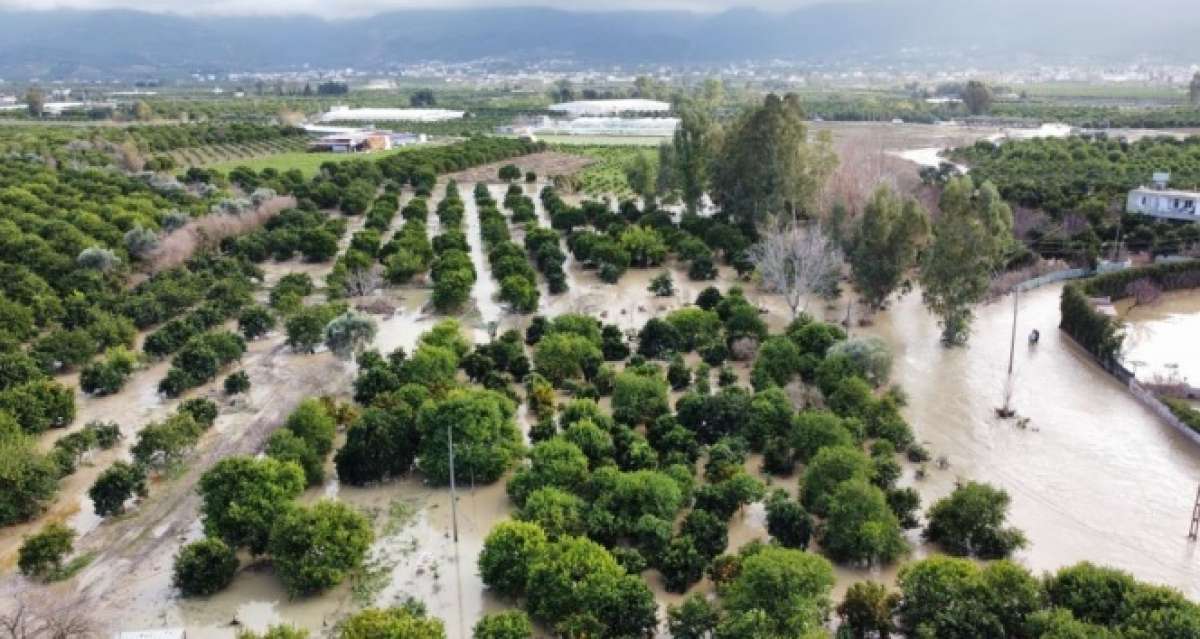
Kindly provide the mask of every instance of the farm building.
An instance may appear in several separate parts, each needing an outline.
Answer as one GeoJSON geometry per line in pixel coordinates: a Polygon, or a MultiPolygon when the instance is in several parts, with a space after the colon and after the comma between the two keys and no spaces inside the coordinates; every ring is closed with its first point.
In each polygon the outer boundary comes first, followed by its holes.
{"type": "Polygon", "coordinates": [[[360,130],[326,135],[309,143],[308,147],[309,151],[342,153],[351,152],[365,152],[392,149],[392,135],[388,132],[382,131],[360,130]]]}
{"type": "Polygon", "coordinates": [[[553,112],[563,114],[571,117],[594,116],[613,116],[625,113],[668,113],[671,109],[671,105],[666,102],[642,99],[610,99],[606,100],[589,100],[568,102],[552,105],[548,109],[553,112]]]}
{"type": "Polygon", "coordinates": [[[306,130],[311,134],[318,136],[309,143],[308,150],[316,152],[334,152],[338,153],[357,152],[368,152],[426,143],[428,139],[427,135],[404,132],[394,132],[383,130],[336,127],[306,126],[306,130]]]}
{"type": "Polygon", "coordinates": [[[463,118],[466,112],[443,109],[389,108],[353,108],[343,105],[333,107],[327,112],[320,116],[320,122],[370,122],[393,121],[426,122],[436,122],[449,121],[463,118]]]}
{"type": "Polygon", "coordinates": [[[1127,200],[1127,211],[1158,218],[1196,222],[1200,220],[1200,192],[1168,189],[1169,173],[1155,173],[1151,185],[1137,188],[1130,191],[1127,200]]]}

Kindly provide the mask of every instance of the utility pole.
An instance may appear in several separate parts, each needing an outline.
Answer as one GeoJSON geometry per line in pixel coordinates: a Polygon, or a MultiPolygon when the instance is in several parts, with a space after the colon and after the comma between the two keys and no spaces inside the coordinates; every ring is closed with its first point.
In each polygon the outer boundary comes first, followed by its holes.
{"type": "Polygon", "coordinates": [[[1015,341],[1017,324],[1018,310],[1019,288],[1014,287],[1013,292],[1013,318],[1011,332],[1009,360],[1007,374],[1011,378],[1013,372],[1015,351],[1015,341]]]}
{"type": "Polygon", "coordinates": [[[1194,505],[1192,517],[1188,537],[1195,542],[1200,534],[1200,487],[1198,487],[1197,493],[1194,505]]]}
{"type": "Polygon", "coordinates": [[[1013,317],[1011,331],[1009,359],[1004,391],[1004,402],[1002,407],[996,410],[998,416],[1002,418],[1009,418],[1015,416],[1016,412],[1010,405],[1010,402],[1013,391],[1013,375],[1015,352],[1015,343],[1018,313],[1019,288],[1015,287],[1012,289],[1013,297],[1013,317]]]}
{"type": "Polygon", "coordinates": [[[465,639],[465,630],[463,612],[463,597],[461,571],[461,564],[459,550],[459,538],[457,508],[456,480],[455,475],[453,438],[453,425],[450,425],[447,430],[450,487],[452,520],[452,533],[454,545],[454,559],[457,583],[459,633],[460,639],[465,639]]]}
{"type": "Polygon", "coordinates": [[[453,424],[448,429],[448,445],[449,473],[451,497],[452,524],[453,540],[457,547],[459,538],[457,516],[457,502],[455,476],[454,458],[453,437],[452,438],[453,424]]]}

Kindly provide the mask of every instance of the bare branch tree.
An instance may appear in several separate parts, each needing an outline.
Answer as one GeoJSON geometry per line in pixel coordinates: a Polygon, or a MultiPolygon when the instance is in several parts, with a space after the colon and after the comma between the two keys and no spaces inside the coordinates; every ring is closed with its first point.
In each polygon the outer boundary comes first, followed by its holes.
{"type": "Polygon", "coordinates": [[[842,252],[830,238],[819,223],[803,227],[794,222],[789,222],[774,231],[769,231],[763,240],[751,248],[749,256],[761,277],[764,290],[783,295],[794,317],[806,306],[809,294],[824,294],[834,287],[842,265],[842,252]]]}
{"type": "Polygon", "coordinates": [[[1162,289],[1158,286],[1149,278],[1140,278],[1128,284],[1125,290],[1126,295],[1132,297],[1135,301],[1134,306],[1147,305],[1151,305],[1155,303],[1162,297],[1163,293],[1162,289]]]}
{"type": "Polygon", "coordinates": [[[65,602],[52,603],[53,599],[37,599],[42,603],[32,604],[25,597],[17,597],[10,611],[0,615],[0,639],[93,639],[99,635],[94,623],[85,613],[86,607],[82,600],[76,599],[65,602]]]}
{"type": "Polygon", "coordinates": [[[378,269],[373,266],[365,269],[359,268],[351,270],[347,278],[346,283],[347,294],[351,296],[358,297],[364,296],[369,294],[381,286],[382,279],[378,269]]]}

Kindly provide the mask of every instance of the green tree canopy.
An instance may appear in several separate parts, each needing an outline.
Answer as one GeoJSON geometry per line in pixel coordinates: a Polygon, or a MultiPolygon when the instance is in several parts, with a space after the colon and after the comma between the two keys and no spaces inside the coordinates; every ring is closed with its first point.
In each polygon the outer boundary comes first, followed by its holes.
{"type": "Polygon", "coordinates": [[[266,552],[271,529],[277,519],[291,507],[291,501],[301,493],[305,485],[303,470],[293,462],[281,462],[271,458],[229,457],[218,462],[201,477],[199,488],[202,500],[201,512],[206,534],[220,538],[235,549],[245,547],[254,555],[266,552]]]}
{"type": "Polygon", "coordinates": [[[915,266],[918,248],[928,232],[928,214],[915,199],[901,197],[888,187],[879,187],[867,203],[849,239],[847,252],[854,284],[864,302],[876,309],[882,308],[890,295],[901,287],[908,272],[915,266]]]}
{"type": "Polygon", "coordinates": [[[942,340],[947,345],[963,344],[967,339],[973,314],[970,308],[984,298],[992,276],[1002,265],[1002,257],[1013,242],[1013,213],[990,182],[985,182],[977,189],[969,176],[951,179],[942,194],[940,201],[941,212],[933,226],[933,240],[924,253],[920,274],[925,304],[939,317],[943,329],[942,340]]]}
{"type": "Polygon", "coordinates": [[[938,544],[950,554],[966,556],[972,555],[987,559],[1003,558],[1027,544],[1024,535],[1017,529],[1004,526],[1010,499],[1006,492],[983,483],[969,482],[956,488],[953,493],[935,503],[930,509],[928,515],[929,523],[924,533],[926,539],[938,544]]]}
{"type": "Polygon", "coordinates": [[[275,569],[287,590],[294,596],[316,593],[341,583],[351,572],[360,567],[374,537],[370,523],[364,516],[342,502],[323,500],[310,507],[295,507],[286,509],[274,523],[270,532],[269,549],[275,569]]]}
{"type": "Polygon", "coordinates": [[[843,446],[832,446],[819,449],[810,461],[803,476],[801,498],[804,505],[812,512],[822,515],[829,513],[833,500],[833,494],[841,483],[854,479],[871,480],[874,467],[870,458],[859,449],[843,446]]]}
{"type": "Polygon", "coordinates": [[[22,574],[32,577],[45,578],[61,568],[63,559],[73,551],[73,542],[77,533],[66,525],[54,522],[46,525],[37,533],[25,539],[18,550],[18,567],[22,574]]]}
{"type": "Polygon", "coordinates": [[[830,594],[834,581],[833,570],[828,561],[815,554],[774,546],[758,546],[747,556],[742,556],[737,576],[719,587],[722,605],[729,615],[736,616],[759,612],[765,616],[763,620],[775,637],[799,637],[814,629],[820,628],[831,607],[830,594]]]}
{"type": "Polygon", "coordinates": [[[831,496],[822,545],[831,557],[838,561],[865,563],[889,563],[899,558],[909,548],[897,518],[888,505],[883,491],[861,479],[853,479],[840,483],[831,496]]]}
{"type": "Polygon", "coordinates": [[[485,585],[508,597],[520,597],[525,593],[530,565],[543,554],[547,543],[545,531],[536,524],[518,521],[507,521],[497,524],[487,536],[478,560],[480,574],[485,585]]]}
{"type": "Polygon", "coordinates": [[[238,567],[238,561],[235,551],[219,539],[209,537],[189,544],[182,548],[175,558],[173,566],[172,583],[186,597],[209,596],[225,588],[232,582],[238,567]]]}
{"type": "Polygon", "coordinates": [[[823,133],[810,142],[805,116],[798,96],[789,94],[782,98],[772,94],[766,97],[762,106],[749,111],[731,127],[714,162],[712,178],[712,196],[725,214],[748,226],[758,223],[773,215],[791,216],[808,209],[837,162],[829,136],[823,133]]]}
{"type": "Polygon", "coordinates": [[[510,610],[486,615],[477,622],[473,630],[472,639],[530,639],[533,635],[532,624],[525,612],[518,610],[510,610]]]}
{"type": "Polygon", "coordinates": [[[418,467],[430,481],[440,484],[448,483],[450,478],[449,447],[452,432],[456,478],[459,482],[490,483],[495,481],[516,463],[523,451],[522,437],[514,422],[515,406],[507,397],[493,391],[472,389],[451,391],[442,401],[426,403],[419,412],[418,423],[421,439],[418,467]]]}
{"type": "Polygon", "coordinates": [[[599,636],[643,636],[657,625],[656,606],[652,594],[640,577],[626,574],[624,569],[604,547],[586,538],[567,536],[549,544],[533,561],[529,567],[527,602],[533,617],[553,626],[582,624],[597,631],[599,636]]]}
{"type": "Polygon", "coordinates": [[[356,613],[344,620],[338,627],[338,639],[446,639],[444,625],[440,619],[428,617],[423,606],[416,604],[385,609],[369,608],[356,613]]]}

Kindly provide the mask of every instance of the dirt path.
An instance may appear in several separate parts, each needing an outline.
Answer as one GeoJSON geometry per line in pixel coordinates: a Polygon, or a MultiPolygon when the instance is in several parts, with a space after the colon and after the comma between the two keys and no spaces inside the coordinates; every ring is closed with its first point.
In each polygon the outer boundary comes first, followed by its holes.
{"type": "MultiPolygon", "coordinates": [[[[553,151],[546,151],[488,164],[445,176],[460,183],[491,182],[499,182],[498,173],[500,167],[511,164],[518,166],[523,174],[530,171],[535,172],[540,179],[547,179],[557,175],[571,175],[594,163],[593,159],[581,156],[553,151]]],[[[464,200],[471,197],[471,192],[463,191],[464,200]]]]}
{"type": "Polygon", "coordinates": [[[174,556],[184,541],[200,536],[199,517],[200,500],[196,488],[202,474],[220,460],[230,456],[255,454],[263,448],[266,440],[301,400],[347,387],[352,379],[351,368],[328,353],[313,355],[295,354],[278,339],[244,367],[254,382],[250,398],[243,410],[223,411],[207,445],[189,462],[183,476],[159,483],[133,516],[104,524],[85,539],[83,551],[92,550],[98,553],[94,563],[79,576],[79,594],[96,613],[96,621],[112,629],[122,621],[126,612],[138,608],[146,610],[145,597],[162,597],[174,556]]]}
{"type": "MultiPolygon", "coordinates": [[[[302,399],[346,390],[353,378],[352,367],[328,353],[294,354],[286,344],[282,326],[265,337],[248,344],[248,352],[234,368],[246,371],[253,382],[249,394],[230,400],[221,390],[221,376],[175,400],[164,401],[157,394],[157,384],[169,364],[163,361],[137,372],[122,393],[104,398],[78,397],[79,414],[72,428],[77,429],[91,419],[117,420],[125,437],[119,448],[93,456],[92,461],[64,480],[59,493],[44,515],[31,522],[3,530],[0,539],[0,557],[10,564],[21,539],[49,521],[66,521],[80,533],[75,554],[94,553],[93,562],[75,578],[46,588],[58,597],[73,599],[101,628],[123,628],[130,610],[165,610],[166,601],[145,604],[147,597],[163,598],[173,558],[183,540],[201,536],[196,486],[202,473],[224,457],[259,453],[269,435],[302,399]],[[128,450],[145,424],[168,415],[180,401],[189,397],[207,397],[219,403],[220,411],[215,425],[197,445],[180,476],[152,479],[149,496],[125,516],[101,520],[93,515],[86,491],[96,476],[115,460],[129,457],[128,450]]],[[[258,296],[264,299],[271,286],[289,272],[308,272],[320,286],[334,262],[315,264],[291,261],[262,264],[265,278],[258,296]]],[[[0,579],[0,613],[5,611],[18,593],[35,596],[40,590],[14,572],[0,579]]],[[[339,248],[343,251],[365,220],[353,218],[339,248]]],[[[59,431],[49,434],[44,445],[69,431],[59,431]]]]}

